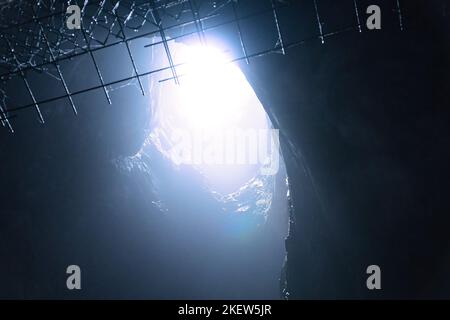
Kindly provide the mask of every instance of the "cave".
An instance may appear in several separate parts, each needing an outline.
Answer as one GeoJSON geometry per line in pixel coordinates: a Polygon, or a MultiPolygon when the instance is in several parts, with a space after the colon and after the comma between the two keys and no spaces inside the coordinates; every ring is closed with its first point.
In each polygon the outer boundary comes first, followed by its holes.
{"type": "Polygon", "coordinates": [[[450,261],[448,186],[449,132],[449,69],[450,39],[447,1],[339,0],[240,0],[68,1],[81,7],[81,29],[65,27],[67,1],[0,1],[0,121],[1,200],[0,219],[0,299],[405,299],[450,297],[450,282],[447,275],[450,261]],[[82,273],[81,290],[66,289],[67,267],[77,264],[82,273]],[[382,273],[382,290],[369,290],[366,284],[370,265],[378,266],[382,273]],[[377,4],[381,13],[381,29],[367,29],[368,6],[377,4]],[[228,133],[238,133],[239,142],[223,149],[228,133]],[[200,149],[176,158],[196,144],[200,149]],[[246,147],[257,144],[262,150],[246,147]]]}

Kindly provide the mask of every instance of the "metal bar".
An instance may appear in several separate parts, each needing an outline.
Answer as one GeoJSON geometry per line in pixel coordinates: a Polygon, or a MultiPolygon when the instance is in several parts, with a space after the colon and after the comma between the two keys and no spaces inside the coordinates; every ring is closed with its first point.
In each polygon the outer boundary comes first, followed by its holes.
{"type": "MultiPolygon", "coordinates": [[[[128,41],[127,42],[126,37],[122,23],[120,20],[121,19],[117,16],[116,16],[119,25],[124,38],[124,42],[132,64],[135,75],[138,75],[139,73],[136,66],[135,61],[131,52],[128,41]]],[[[145,96],[145,91],[142,83],[140,77],[137,77],[138,82],[143,96],[145,96]]]]}
{"type": "Polygon", "coordinates": [[[397,9],[398,13],[400,29],[402,31],[404,30],[403,19],[402,11],[401,7],[400,0],[396,0],[397,9]]]}
{"type": "Polygon", "coordinates": [[[106,97],[109,104],[112,104],[109,94],[104,83],[104,81],[101,73],[95,58],[91,49],[90,51],[90,45],[87,39],[87,37],[84,29],[82,25],[81,27],[81,30],[87,46],[88,50],[89,53],[94,65],[99,79],[106,97]]]}
{"type": "MultiPolygon", "coordinates": [[[[173,60],[171,52],[168,43],[160,17],[157,11],[158,10],[152,10],[152,15],[156,25],[158,26],[160,35],[162,39],[167,58],[168,58],[169,63],[170,67],[174,80],[177,85],[179,84],[179,81],[176,69],[173,60]]],[[[150,0],[151,5],[154,6],[154,1],[150,0]]]]}
{"type": "Polygon", "coordinates": [[[36,24],[37,22],[39,26],[44,40],[47,48],[50,54],[51,60],[53,61],[54,65],[57,70],[60,80],[61,81],[67,96],[71,105],[71,107],[75,115],[77,115],[78,114],[77,109],[74,103],[70,93],[66,82],[61,71],[60,66],[56,61],[55,63],[55,57],[52,50],[48,39],[45,33],[45,31],[40,21],[36,19],[36,24]]]}
{"type": "Polygon", "coordinates": [[[359,11],[357,3],[357,0],[353,0],[354,4],[355,12],[358,28],[360,33],[362,32],[362,27],[360,19],[359,11]]]}
{"type": "Polygon", "coordinates": [[[45,122],[38,104],[33,93],[24,73],[21,68],[20,63],[16,55],[14,50],[11,45],[8,39],[1,34],[0,33],[0,37],[4,39],[7,44],[8,47],[13,56],[13,58],[17,64],[17,68],[20,70],[20,74],[23,81],[31,98],[33,102],[32,106],[34,106],[39,118],[40,121],[43,125],[45,122]]]}
{"type": "Polygon", "coordinates": [[[315,9],[316,17],[319,29],[320,34],[320,38],[323,45],[324,43],[323,29],[318,8],[317,0],[313,0],[315,9]]]}
{"type": "Polygon", "coordinates": [[[276,27],[278,35],[278,41],[280,44],[283,55],[287,54],[286,53],[284,46],[284,44],[280,26],[279,24],[277,11],[276,8],[274,1],[275,0],[270,0],[271,2],[273,12],[274,20],[276,27]]]}
{"type": "Polygon", "coordinates": [[[116,20],[117,22],[118,17],[119,16],[115,15],[114,21],[113,21],[108,30],[108,33],[106,38],[105,39],[104,43],[106,44],[109,39],[109,38],[112,33],[112,31],[115,25],[116,20]]]}
{"type": "Polygon", "coordinates": [[[9,117],[7,116],[7,112],[5,112],[6,107],[5,109],[0,103],[0,110],[1,114],[0,116],[1,122],[3,126],[8,126],[9,129],[11,133],[14,133],[14,131],[9,120],[9,117]]]}
{"type": "Polygon", "coordinates": [[[203,25],[200,19],[199,18],[199,14],[195,3],[193,1],[195,0],[189,0],[189,5],[194,19],[195,25],[198,35],[200,41],[204,46],[206,43],[206,39],[204,33],[203,25]]]}
{"type": "MultiPolygon", "coordinates": [[[[232,4],[233,12],[237,27],[238,31],[238,34],[242,51],[245,57],[247,57],[247,53],[246,47],[243,38],[241,28],[239,21],[239,18],[238,13],[236,7],[236,2],[232,0],[232,4]]],[[[250,60],[247,58],[246,59],[246,63],[249,64],[250,64],[250,60]]]]}

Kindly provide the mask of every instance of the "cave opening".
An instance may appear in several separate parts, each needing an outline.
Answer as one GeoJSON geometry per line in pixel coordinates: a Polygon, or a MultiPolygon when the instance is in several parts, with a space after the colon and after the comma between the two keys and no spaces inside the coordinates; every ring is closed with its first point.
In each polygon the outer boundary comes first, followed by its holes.
{"type": "MultiPolygon", "coordinates": [[[[274,128],[263,106],[238,65],[231,62],[226,46],[178,43],[172,41],[170,48],[177,70],[177,80],[169,70],[149,79],[152,107],[149,135],[139,154],[149,159],[160,157],[164,158],[166,172],[155,170],[154,177],[159,199],[167,205],[174,237],[167,241],[178,248],[180,238],[200,251],[190,257],[193,261],[200,252],[213,256],[219,256],[220,266],[213,260],[192,262],[213,269],[216,276],[220,273],[221,281],[217,283],[218,297],[232,297],[236,293],[248,298],[280,298],[280,279],[286,255],[284,241],[287,235],[289,218],[287,174],[279,146],[279,131],[274,128]],[[261,285],[243,287],[250,281],[261,285]],[[264,268],[254,269],[263,261],[264,268]],[[209,246],[205,248],[203,241],[209,241],[209,246]],[[172,172],[169,179],[167,172],[172,172]],[[261,291],[260,286],[267,289],[261,291]]],[[[152,69],[157,69],[166,64],[163,46],[154,47],[152,57],[152,69]]],[[[207,276],[204,281],[216,282],[207,276]]],[[[152,159],[148,164],[152,167],[152,159]]]]}

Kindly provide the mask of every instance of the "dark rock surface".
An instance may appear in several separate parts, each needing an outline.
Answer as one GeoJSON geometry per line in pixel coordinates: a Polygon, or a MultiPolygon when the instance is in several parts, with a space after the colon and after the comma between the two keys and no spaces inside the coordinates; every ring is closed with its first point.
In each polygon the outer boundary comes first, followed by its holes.
{"type": "Polygon", "coordinates": [[[408,18],[406,32],[393,29],[344,35],[329,39],[322,46],[318,40],[290,50],[286,56],[278,54],[241,66],[264,104],[276,120],[285,137],[284,149],[293,202],[291,233],[286,242],[288,254],[287,278],[289,298],[441,298],[450,296],[448,272],[450,262],[448,232],[450,226],[449,205],[445,195],[448,191],[449,127],[449,61],[450,51],[448,14],[442,1],[413,1],[404,3],[408,18]],[[366,267],[373,264],[380,265],[383,274],[381,291],[370,292],[366,287],[366,267]]]}

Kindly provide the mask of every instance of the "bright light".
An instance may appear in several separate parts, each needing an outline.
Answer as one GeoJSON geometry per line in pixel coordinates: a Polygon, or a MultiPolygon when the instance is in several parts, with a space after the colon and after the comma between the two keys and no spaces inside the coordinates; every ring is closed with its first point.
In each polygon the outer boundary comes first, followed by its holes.
{"type": "Polygon", "coordinates": [[[193,129],[220,129],[234,127],[240,123],[250,101],[254,96],[253,92],[239,68],[232,64],[228,63],[225,54],[214,48],[201,46],[195,47],[185,47],[183,54],[188,62],[180,68],[183,75],[180,80],[181,81],[180,104],[182,114],[187,120],[189,126],[193,129]]]}
{"type": "Polygon", "coordinates": [[[235,138],[244,144],[253,144],[255,154],[260,143],[258,134],[263,130],[269,131],[271,126],[265,111],[255,93],[242,72],[230,59],[224,51],[213,47],[201,46],[191,46],[175,43],[171,47],[180,82],[179,86],[172,81],[158,85],[159,94],[155,117],[156,127],[152,133],[153,141],[161,151],[178,164],[180,160],[175,157],[173,151],[180,147],[187,149],[188,160],[180,163],[193,165],[203,173],[216,190],[227,192],[234,191],[260,172],[262,164],[254,161],[250,151],[245,151],[248,162],[243,162],[236,155],[236,141],[229,142],[235,138]],[[232,149],[234,160],[229,158],[232,149]],[[224,144],[232,147],[225,150],[224,144]]]}

